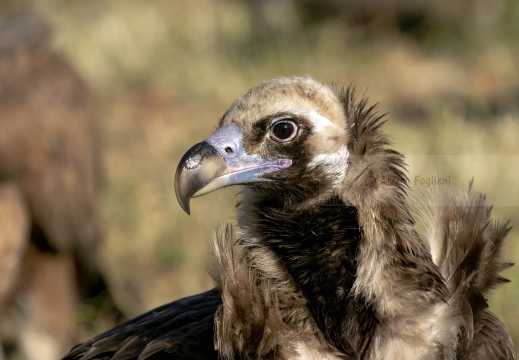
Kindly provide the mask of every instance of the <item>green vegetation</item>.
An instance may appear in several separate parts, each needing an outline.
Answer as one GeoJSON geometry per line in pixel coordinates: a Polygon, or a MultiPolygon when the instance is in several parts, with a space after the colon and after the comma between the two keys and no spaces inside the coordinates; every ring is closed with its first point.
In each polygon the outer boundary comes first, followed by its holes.
{"type": "MultiPolygon", "coordinates": [[[[392,135],[397,149],[409,155],[409,179],[449,175],[454,183],[466,185],[474,176],[476,189],[486,193],[488,201],[496,204],[494,215],[501,219],[510,219],[515,228],[507,241],[504,257],[519,263],[519,69],[519,3],[515,0],[492,2],[438,2],[410,25],[402,26],[397,16],[358,20],[349,18],[342,13],[315,19],[296,10],[296,1],[279,1],[277,7],[267,1],[266,15],[269,31],[262,33],[252,26],[246,2],[198,0],[147,0],[77,1],[65,0],[4,0],[0,6],[2,13],[30,10],[41,14],[55,26],[55,46],[68,56],[90,84],[98,99],[99,122],[105,159],[104,213],[107,232],[104,260],[119,300],[131,316],[176,298],[208,288],[211,284],[204,272],[205,257],[210,248],[212,229],[233,215],[234,190],[226,190],[192,201],[192,217],[184,214],[176,202],[173,186],[173,175],[180,156],[194,143],[207,136],[232,100],[253,85],[272,77],[307,74],[326,82],[336,81],[356,84],[358,91],[381,103],[380,112],[389,112],[388,130],[392,135]]],[[[513,282],[495,291],[490,304],[511,332],[515,345],[519,344],[519,266],[504,273],[513,282]]],[[[82,336],[89,337],[104,326],[102,315],[98,315],[100,326],[84,328],[82,336]]],[[[93,309],[86,309],[87,317],[89,322],[97,315],[93,309]]]]}

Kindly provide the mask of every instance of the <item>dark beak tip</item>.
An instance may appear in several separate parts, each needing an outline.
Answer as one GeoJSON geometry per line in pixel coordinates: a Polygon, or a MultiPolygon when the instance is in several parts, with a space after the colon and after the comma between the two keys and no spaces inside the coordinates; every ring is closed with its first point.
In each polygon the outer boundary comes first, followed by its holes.
{"type": "Polygon", "coordinates": [[[183,202],[179,201],[179,203],[183,211],[189,216],[190,214],[190,206],[189,201],[187,202],[183,202]]]}
{"type": "Polygon", "coordinates": [[[178,169],[175,178],[175,192],[178,204],[179,204],[183,211],[190,215],[190,197],[188,196],[183,196],[180,187],[180,185],[178,177],[179,171],[178,173],[178,169]]]}

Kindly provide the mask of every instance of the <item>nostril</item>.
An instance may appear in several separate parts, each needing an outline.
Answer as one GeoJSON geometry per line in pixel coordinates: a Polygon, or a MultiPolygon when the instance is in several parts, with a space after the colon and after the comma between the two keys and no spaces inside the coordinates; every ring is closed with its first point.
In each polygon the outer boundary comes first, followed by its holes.
{"type": "Polygon", "coordinates": [[[234,151],[230,146],[226,146],[228,147],[224,147],[226,148],[224,149],[226,153],[230,155],[231,153],[232,155],[234,151]]]}

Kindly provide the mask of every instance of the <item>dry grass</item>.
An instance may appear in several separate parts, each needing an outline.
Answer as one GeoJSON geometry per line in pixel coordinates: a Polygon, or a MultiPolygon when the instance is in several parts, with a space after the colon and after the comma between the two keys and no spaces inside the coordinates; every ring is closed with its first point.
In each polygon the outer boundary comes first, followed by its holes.
{"type": "MultiPolygon", "coordinates": [[[[410,178],[447,174],[457,183],[466,184],[474,176],[477,189],[487,193],[489,201],[496,204],[495,215],[503,219],[510,218],[519,229],[519,187],[515,178],[519,171],[519,62],[519,46],[512,35],[519,20],[518,6],[511,0],[487,9],[474,9],[456,25],[464,31],[453,33],[439,26],[418,39],[396,31],[376,31],[357,26],[347,28],[334,18],[310,28],[303,27],[289,0],[283,3],[285,14],[281,22],[274,13],[270,19],[279,31],[261,43],[250,43],[247,10],[242,3],[230,1],[140,1],[135,0],[93,1],[13,1],[0,6],[8,10],[33,10],[45,16],[56,27],[55,44],[71,58],[98,94],[100,127],[104,146],[106,177],[104,212],[108,232],[104,260],[119,300],[131,316],[176,298],[206,289],[211,285],[204,271],[205,255],[210,245],[212,228],[232,216],[233,190],[226,190],[192,201],[192,217],[183,214],[176,202],[173,189],[173,177],[176,165],[185,150],[208,135],[233,98],[262,80],[283,75],[309,74],[325,82],[337,81],[352,82],[381,104],[381,111],[391,113],[388,127],[397,149],[409,155],[410,178]]],[[[496,291],[491,305],[510,329],[515,343],[519,345],[519,324],[515,320],[519,314],[519,271],[517,267],[504,274],[514,282],[496,291]]],[[[518,262],[519,257],[519,230],[514,230],[507,243],[505,258],[518,262]]],[[[106,325],[100,317],[98,326],[83,332],[86,338],[106,325]]]]}

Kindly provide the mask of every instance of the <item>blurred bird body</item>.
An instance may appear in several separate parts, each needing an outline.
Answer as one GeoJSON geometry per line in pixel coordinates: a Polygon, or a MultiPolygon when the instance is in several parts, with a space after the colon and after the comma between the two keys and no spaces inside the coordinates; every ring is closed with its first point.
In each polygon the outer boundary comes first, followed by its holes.
{"type": "Polygon", "coordinates": [[[94,126],[90,92],[76,72],[64,58],[53,49],[50,43],[51,29],[45,22],[32,14],[6,20],[0,24],[0,281],[0,309],[2,337],[15,343],[25,359],[56,359],[68,349],[74,340],[75,327],[73,322],[77,300],[102,282],[97,259],[98,248],[103,237],[98,198],[100,187],[100,163],[94,126]]]}
{"type": "Polygon", "coordinates": [[[500,263],[498,252],[509,228],[489,223],[490,212],[480,194],[458,190],[445,198],[446,209],[429,216],[433,257],[418,235],[406,198],[407,181],[403,156],[389,147],[389,139],[381,130],[384,121],[364,99],[358,101],[351,87],[332,89],[307,77],[275,79],[260,85],[236,100],[222,118],[217,131],[187,152],[178,165],[175,185],[179,203],[189,213],[189,199],[225,186],[240,184],[244,186],[239,203],[237,227],[226,225],[217,232],[210,272],[217,285],[216,290],[174,302],[126,323],[75,348],[66,359],[185,359],[189,358],[256,359],[483,359],[488,353],[499,359],[515,359],[515,351],[504,326],[486,308],[485,294],[502,281],[498,274],[505,266],[500,263]],[[463,200],[452,209],[452,198],[463,200]],[[474,212],[473,206],[486,210],[474,212]]]}

